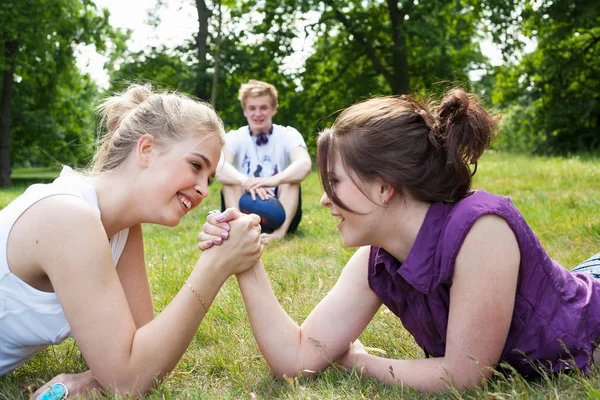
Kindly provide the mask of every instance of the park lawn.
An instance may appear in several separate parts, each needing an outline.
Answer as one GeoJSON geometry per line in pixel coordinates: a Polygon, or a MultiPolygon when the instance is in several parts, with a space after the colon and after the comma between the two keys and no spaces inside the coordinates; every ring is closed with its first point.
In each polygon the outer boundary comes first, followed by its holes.
{"type": "MultiPolygon", "coordinates": [[[[424,398],[428,399],[481,398],[495,399],[600,398],[600,368],[596,368],[588,378],[577,372],[544,377],[535,381],[527,381],[517,375],[497,377],[478,390],[438,395],[423,395],[406,388],[390,388],[373,379],[360,378],[357,373],[332,367],[316,378],[273,379],[256,346],[235,279],[231,278],[226,282],[180,363],[158,388],[148,395],[147,399],[240,398],[424,398]]],[[[553,258],[570,269],[589,256],[600,251],[600,197],[597,192],[600,181],[600,159],[532,157],[490,153],[480,163],[473,187],[511,197],[553,258]]],[[[353,250],[344,248],[336,228],[337,223],[318,202],[322,193],[317,174],[313,172],[303,184],[303,219],[297,234],[267,247],[263,259],[276,294],[284,308],[294,320],[300,323],[332,287],[353,250]]],[[[197,258],[196,237],[208,210],[218,207],[218,184],[211,188],[212,195],[176,228],[145,225],[146,258],[156,312],[160,312],[183,285],[197,258]]],[[[12,373],[0,379],[0,399],[22,398],[29,390],[60,373],[75,373],[85,369],[85,365],[72,339],[60,345],[52,347],[12,373]]],[[[404,359],[419,358],[424,355],[392,313],[383,306],[361,337],[362,342],[387,357],[404,359]]],[[[0,192],[1,207],[17,195],[19,189],[0,192]]]]}

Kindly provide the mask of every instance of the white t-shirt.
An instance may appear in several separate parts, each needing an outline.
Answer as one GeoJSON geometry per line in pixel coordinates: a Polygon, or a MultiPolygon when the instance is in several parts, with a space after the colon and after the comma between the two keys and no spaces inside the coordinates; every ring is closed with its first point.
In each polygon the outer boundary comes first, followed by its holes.
{"type": "Polygon", "coordinates": [[[248,125],[243,127],[229,132],[225,137],[225,148],[234,155],[234,160],[233,165],[239,171],[249,177],[270,177],[284,170],[290,163],[290,155],[293,150],[299,146],[306,148],[306,145],[302,136],[295,128],[282,126],[273,124],[273,132],[268,137],[268,143],[260,146],[256,145],[256,137],[251,136],[248,125]]]}
{"type": "MultiPolygon", "coordinates": [[[[85,177],[76,173],[68,167],[64,167],[59,178],[50,184],[38,184],[30,186],[24,193],[0,211],[0,376],[13,370],[52,344],[58,344],[71,335],[71,329],[56,293],[40,291],[30,286],[11,272],[8,263],[6,250],[9,234],[16,220],[30,207],[41,199],[55,195],[73,195],[88,203],[98,210],[98,215],[100,219],[97,197],[94,189],[85,177]]],[[[124,229],[109,239],[113,261],[117,264],[126,244],[129,230],[124,229]]]]}

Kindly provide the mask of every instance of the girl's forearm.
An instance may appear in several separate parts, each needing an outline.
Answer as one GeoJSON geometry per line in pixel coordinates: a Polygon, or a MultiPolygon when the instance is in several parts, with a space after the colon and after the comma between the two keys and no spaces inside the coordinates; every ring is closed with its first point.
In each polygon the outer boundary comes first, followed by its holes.
{"type": "Polygon", "coordinates": [[[127,362],[108,371],[93,371],[102,386],[123,394],[141,394],[152,388],[157,379],[159,380],[173,369],[188,347],[201,322],[221,287],[227,278],[220,270],[219,265],[211,259],[201,258],[187,281],[170,303],[155,319],[136,331],[132,338],[130,351],[127,362]],[[188,283],[195,289],[196,293],[189,288],[188,283]]]}
{"type": "Polygon", "coordinates": [[[455,370],[447,365],[443,357],[411,360],[396,360],[383,358],[364,353],[357,355],[354,367],[360,373],[365,376],[371,376],[387,384],[402,387],[406,386],[421,392],[447,392],[453,389],[460,390],[473,388],[481,384],[483,380],[483,375],[488,375],[481,372],[476,374],[455,370]]]}
{"type": "Polygon", "coordinates": [[[302,371],[301,344],[301,329],[287,314],[280,305],[267,278],[263,265],[260,261],[255,266],[243,273],[236,275],[248,314],[253,333],[262,354],[276,376],[295,376],[302,371]]]}

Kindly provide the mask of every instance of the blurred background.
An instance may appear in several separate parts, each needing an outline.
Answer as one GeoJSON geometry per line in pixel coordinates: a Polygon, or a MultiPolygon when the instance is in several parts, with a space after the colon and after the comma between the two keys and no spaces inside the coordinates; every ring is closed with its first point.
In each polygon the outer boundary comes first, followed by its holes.
{"type": "Polygon", "coordinates": [[[102,98],[135,82],[150,82],[157,87],[180,91],[212,103],[229,128],[246,124],[236,95],[241,83],[253,78],[266,81],[278,87],[280,107],[274,122],[296,127],[304,136],[313,156],[317,132],[330,124],[343,107],[375,95],[438,94],[456,84],[479,94],[487,105],[503,114],[501,134],[493,147],[499,151],[538,154],[599,156],[600,152],[600,4],[599,0],[427,0],[119,0],[0,0],[0,187],[10,187],[12,170],[54,168],[62,164],[86,167],[94,151],[97,135],[94,109],[102,98]]]}

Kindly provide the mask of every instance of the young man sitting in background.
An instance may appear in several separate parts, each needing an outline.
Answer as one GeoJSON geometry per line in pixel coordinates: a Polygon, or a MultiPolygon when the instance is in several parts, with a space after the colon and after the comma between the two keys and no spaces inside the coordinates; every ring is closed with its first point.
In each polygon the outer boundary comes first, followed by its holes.
{"type": "Polygon", "coordinates": [[[250,80],[241,86],[238,97],[248,124],[236,130],[231,131],[225,136],[224,164],[218,170],[217,178],[222,182],[222,208],[234,207],[261,215],[263,231],[261,237],[264,242],[283,238],[287,232],[296,232],[302,213],[300,184],[311,170],[311,161],[302,135],[293,127],[277,125],[272,120],[277,111],[278,104],[277,91],[273,85],[256,80],[250,80]],[[278,213],[280,221],[272,221],[273,213],[278,213]],[[285,216],[276,210],[285,211],[285,216]]]}

